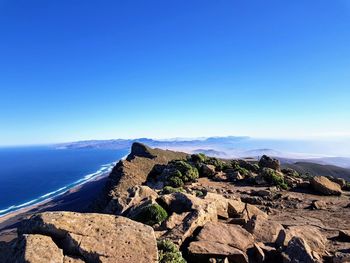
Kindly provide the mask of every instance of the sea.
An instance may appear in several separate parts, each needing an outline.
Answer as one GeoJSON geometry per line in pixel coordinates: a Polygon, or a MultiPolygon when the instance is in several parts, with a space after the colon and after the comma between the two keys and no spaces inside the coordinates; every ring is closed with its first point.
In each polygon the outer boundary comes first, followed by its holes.
{"type": "Polygon", "coordinates": [[[88,181],[103,174],[110,172],[116,163],[128,154],[129,149],[114,150],[110,149],[58,149],[54,147],[46,146],[38,147],[22,147],[0,148],[0,217],[10,212],[42,202],[47,199],[56,197],[63,194],[72,188],[88,181]]]}

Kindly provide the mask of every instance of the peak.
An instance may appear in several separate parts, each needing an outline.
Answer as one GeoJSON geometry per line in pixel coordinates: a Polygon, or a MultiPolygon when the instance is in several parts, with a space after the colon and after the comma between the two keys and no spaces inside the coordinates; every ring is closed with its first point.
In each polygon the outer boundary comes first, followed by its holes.
{"type": "Polygon", "coordinates": [[[156,157],[153,153],[152,155],[152,149],[146,145],[143,144],[139,142],[134,142],[132,145],[131,149],[131,153],[128,155],[127,160],[129,160],[129,161],[133,159],[137,156],[139,157],[143,157],[147,158],[152,159],[156,157]]]}

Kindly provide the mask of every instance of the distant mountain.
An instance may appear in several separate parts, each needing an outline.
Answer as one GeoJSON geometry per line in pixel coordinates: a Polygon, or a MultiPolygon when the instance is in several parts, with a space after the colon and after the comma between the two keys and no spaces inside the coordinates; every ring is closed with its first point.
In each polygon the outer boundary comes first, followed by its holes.
{"type": "Polygon", "coordinates": [[[281,166],[294,169],[300,173],[304,174],[308,173],[313,176],[319,175],[326,176],[330,176],[342,178],[347,179],[345,180],[350,181],[350,169],[348,169],[332,165],[324,165],[315,163],[307,162],[298,162],[294,163],[286,163],[281,166]]]}
{"type": "Polygon", "coordinates": [[[228,136],[226,137],[220,137],[198,138],[191,139],[187,138],[177,138],[165,140],[159,140],[146,138],[128,139],[94,140],[82,141],[58,144],[54,147],[61,148],[70,148],[74,149],[89,148],[118,149],[129,149],[134,142],[140,142],[156,148],[166,149],[191,153],[201,151],[211,156],[223,158],[244,158],[248,157],[257,158],[266,155],[279,158],[283,163],[309,162],[327,165],[333,165],[345,168],[350,168],[350,157],[333,157],[334,156],[342,156],[341,153],[345,153],[345,156],[350,156],[350,152],[345,149],[350,149],[349,141],[345,141],[340,145],[339,141],[335,142],[303,140],[261,139],[252,138],[245,136],[228,136]]]}
{"type": "Polygon", "coordinates": [[[55,147],[60,148],[76,148],[103,148],[114,149],[127,148],[131,146],[135,142],[140,142],[148,145],[152,147],[169,148],[182,148],[194,150],[200,147],[207,148],[211,146],[221,148],[226,145],[230,145],[247,139],[250,137],[238,137],[231,136],[227,137],[212,137],[203,139],[183,140],[178,139],[170,140],[157,140],[145,138],[129,139],[122,139],[100,140],[92,140],[73,142],[57,144],[56,143],[55,147]]]}

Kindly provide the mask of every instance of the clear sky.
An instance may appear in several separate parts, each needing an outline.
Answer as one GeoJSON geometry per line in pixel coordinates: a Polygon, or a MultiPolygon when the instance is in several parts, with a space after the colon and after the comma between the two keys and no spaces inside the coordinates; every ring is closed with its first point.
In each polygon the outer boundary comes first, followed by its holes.
{"type": "Polygon", "coordinates": [[[153,138],[240,135],[264,137],[349,136],[350,130],[350,0],[296,0],[282,1],[186,0],[166,1],[162,0],[124,1],[52,0],[0,0],[0,145],[48,143],[90,139],[149,137],[153,138]]]}

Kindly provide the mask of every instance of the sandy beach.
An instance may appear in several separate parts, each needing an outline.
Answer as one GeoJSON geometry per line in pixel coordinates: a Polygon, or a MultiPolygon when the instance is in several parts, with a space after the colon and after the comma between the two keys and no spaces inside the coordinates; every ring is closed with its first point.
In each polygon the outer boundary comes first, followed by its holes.
{"type": "Polygon", "coordinates": [[[107,179],[109,172],[103,174],[88,181],[69,190],[65,193],[59,196],[54,198],[48,199],[40,203],[27,207],[23,208],[0,217],[0,241],[10,241],[16,237],[16,228],[21,220],[35,213],[47,211],[65,211],[84,212],[88,206],[99,194],[103,188],[107,179]]]}

